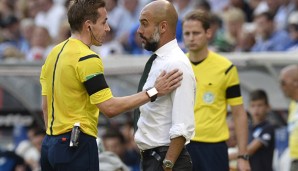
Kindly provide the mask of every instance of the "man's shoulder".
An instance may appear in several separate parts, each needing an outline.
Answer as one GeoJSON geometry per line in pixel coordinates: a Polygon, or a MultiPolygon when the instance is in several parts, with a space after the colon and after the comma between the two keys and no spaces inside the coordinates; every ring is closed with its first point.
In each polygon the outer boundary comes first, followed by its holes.
{"type": "Polygon", "coordinates": [[[77,56],[79,58],[90,56],[96,57],[99,58],[99,55],[97,54],[86,45],[81,42],[76,40],[70,39],[69,41],[69,45],[66,46],[65,49],[69,54],[70,52],[73,56],[77,56]]]}
{"type": "Polygon", "coordinates": [[[209,51],[209,53],[208,57],[212,63],[216,64],[217,66],[218,64],[218,67],[228,68],[234,64],[226,57],[221,54],[211,51],[209,51]]]}
{"type": "Polygon", "coordinates": [[[232,63],[227,57],[222,54],[221,54],[217,52],[209,51],[209,53],[208,58],[210,56],[211,57],[215,60],[223,62],[230,64],[232,63]]]}
{"type": "Polygon", "coordinates": [[[168,54],[169,58],[167,59],[169,59],[166,65],[171,66],[179,67],[186,66],[189,68],[191,68],[191,65],[189,59],[185,53],[181,50],[175,50],[177,51],[173,51],[173,52],[168,54]]]}

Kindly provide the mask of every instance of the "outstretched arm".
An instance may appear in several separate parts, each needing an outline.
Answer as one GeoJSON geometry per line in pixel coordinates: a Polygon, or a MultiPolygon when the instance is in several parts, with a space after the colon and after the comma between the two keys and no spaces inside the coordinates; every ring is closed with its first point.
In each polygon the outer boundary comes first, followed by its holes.
{"type": "MultiPolygon", "coordinates": [[[[97,106],[106,116],[110,118],[118,115],[119,114],[138,107],[150,101],[150,99],[146,92],[147,91],[143,91],[129,96],[121,97],[112,97],[112,98],[101,103],[97,104],[97,106]]],[[[177,69],[174,70],[167,73],[163,71],[156,80],[155,83],[155,87],[158,92],[158,96],[162,96],[171,92],[180,86],[182,78],[182,72],[181,72],[177,69]]]]}

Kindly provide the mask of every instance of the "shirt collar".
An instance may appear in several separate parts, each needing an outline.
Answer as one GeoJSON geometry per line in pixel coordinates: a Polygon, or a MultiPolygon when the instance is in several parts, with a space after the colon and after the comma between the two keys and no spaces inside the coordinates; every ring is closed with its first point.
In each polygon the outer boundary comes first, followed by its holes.
{"type": "Polygon", "coordinates": [[[156,55],[160,57],[163,57],[167,55],[169,51],[177,47],[178,45],[177,41],[178,40],[174,39],[173,40],[167,43],[161,47],[157,50],[155,52],[156,55]]]}

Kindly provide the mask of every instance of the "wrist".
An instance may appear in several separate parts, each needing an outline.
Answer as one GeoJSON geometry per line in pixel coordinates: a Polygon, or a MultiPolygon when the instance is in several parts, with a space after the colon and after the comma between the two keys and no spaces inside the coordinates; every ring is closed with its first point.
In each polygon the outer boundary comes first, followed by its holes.
{"type": "Polygon", "coordinates": [[[250,157],[248,154],[241,154],[237,156],[237,159],[240,159],[248,161],[250,157]]]}
{"type": "Polygon", "coordinates": [[[166,169],[172,169],[174,165],[174,163],[170,160],[164,159],[163,162],[163,167],[166,169]]]}

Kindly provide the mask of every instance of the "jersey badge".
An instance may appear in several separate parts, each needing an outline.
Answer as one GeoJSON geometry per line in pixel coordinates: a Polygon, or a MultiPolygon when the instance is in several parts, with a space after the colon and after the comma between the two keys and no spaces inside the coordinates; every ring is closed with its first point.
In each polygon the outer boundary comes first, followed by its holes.
{"type": "Polygon", "coordinates": [[[212,104],[214,101],[215,97],[213,93],[211,92],[205,92],[203,96],[203,101],[208,104],[212,104]]]}

